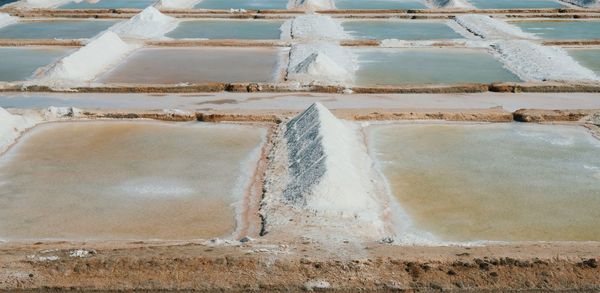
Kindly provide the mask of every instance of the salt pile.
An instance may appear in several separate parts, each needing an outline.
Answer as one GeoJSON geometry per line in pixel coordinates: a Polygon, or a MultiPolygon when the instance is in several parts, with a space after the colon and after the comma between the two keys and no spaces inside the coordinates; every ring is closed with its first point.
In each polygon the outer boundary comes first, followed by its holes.
{"type": "Polygon", "coordinates": [[[295,233],[284,227],[290,224],[294,225],[307,224],[306,228],[298,229],[297,233],[310,233],[310,229],[316,229],[315,234],[327,235],[326,230],[335,230],[338,235],[359,235],[377,239],[389,231],[384,219],[385,207],[389,206],[384,195],[384,188],[378,184],[377,175],[362,139],[354,125],[339,120],[320,104],[315,103],[297,117],[282,125],[276,136],[274,149],[270,157],[270,172],[277,173],[266,184],[266,191],[261,212],[265,219],[267,231],[276,230],[280,232],[295,233]]]}
{"type": "Polygon", "coordinates": [[[580,65],[564,50],[558,47],[544,46],[529,41],[519,40],[505,41],[492,44],[496,57],[504,63],[506,67],[512,71],[525,81],[543,81],[547,80],[562,81],[580,80],[585,81],[595,81],[600,80],[593,71],[580,65]]]}
{"type": "Polygon", "coordinates": [[[287,7],[289,9],[300,9],[312,11],[315,10],[329,10],[336,9],[335,4],[333,0],[289,0],[287,7]]]}
{"type": "Polygon", "coordinates": [[[432,6],[438,8],[469,8],[467,9],[475,8],[473,5],[466,0],[428,0],[427,2],[432,6]]]}
{"type": "Polygon", "coordinates": [[[192,8],[201,0],[159,0],[156,5],[156,7],[170,9],[183,9],[192,8]]]}
{"type": "Polygon", "coordinates": [[[455,17],[455,21],[470,32],[484,39],[512,39],[516,38],[529,39],[537,39],[537,37],[531,34],[526,33],[517,27],[502,21],[497,20],[489,16],[485,15],[468,14],[466,15],[459,15],[455,17]]]}
{"type": "Polygon", "coordinates": [[[0,28],[13,24],[18,22],[18,18],[16,17],[14,17],[6,13],[0,13],[0,28]]]}
{"type": "Polygon", "coordinates": [[[293,46],[290,53],[290,58],[288,68],[287,80],[296,81],[306,83],[333,84],[341,84],[353,82],[354,74],[357,70],[357,66],[355,62],[356,58],[349,49],[343,47],[338,44],[323,42],[306,44],[298,44],[293,46]]]}
{"type": "Polygon", "coordinates": [[[145,9],[140,13],[128,20],[113,25],[109,30],[124,38],[137,38],[141,39],[162,38],[169,32],[173,30],[178,26],[179,22],[177,19],[163,14],[154,7],[150,6],[145,9]]]}
{"type": "Polygon", "coordinates": [[[27,129],[32,127],[39,122],[40,118],[35,116],[21,115],[14,115],[5,110],[4,108],[0,107],[0,154],[6,151],[17,139],[27,129]]]}
{"type": "Polygon", "coordinates": [[[109,68],[122,60],[131,52],[137,48],[137,46],[127,44],[120,39],[116,34],[110,31],[106,31],[83,47],[66,57],[53,64],[41,74],[39,81],[43,83],[68,82],[83,82],[92,80],[109,68]]]}
{"type": "Polygon", "coordinates": [[[313,14],[306,14],[294,18],[285,22],[280,29],[282,33],[281,38],[285,40],[293,39],[296,40],[337,40],[348,39],[350,38],[345,32],[340,22],[327,15],[313,14]]]}

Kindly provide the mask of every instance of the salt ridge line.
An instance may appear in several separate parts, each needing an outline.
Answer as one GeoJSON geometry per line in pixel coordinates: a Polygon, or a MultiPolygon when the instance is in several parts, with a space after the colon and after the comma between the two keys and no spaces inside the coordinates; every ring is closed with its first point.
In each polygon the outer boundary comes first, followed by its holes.
{"type": "Polygon", "coordinates": [[[175,18],[162,14],[159,10],[151,6],[146,8],[140,13],[127,20],[117,23],[108,29],[123,38],[152,39],[159,39],[164,38],[165,34],[175,29],[179,25],[179,21],[175,18]]]}
{"type": "Polygon", "coordinates": [[[337,40],[350,39],[349,35],[345,32],[343,27],[338,20],[332,18],[331,16],[318,14],[305,14],[285,21],[280,29],[281,33],[281,39],[286,40],[308,41],[321,40],[337,40]]]}
{"type": "Polygon", "coordinates": [[[355,124],[339,120],[321,104],[315,103],[302,113],[286,123],[281,124],[274,137],[274,146],[270,156],[264,195],[260,213],[264,219],[263,234],[270,232],[322,238],[352,238],[376,240],[394,233],[388,220],[389,204],[382,183],[355,124]]]}
{"type": "Polygon", "coordinates": [[[457,15],[454,19],[458,24],[473,34],[483,39],[513,39],[517,38],[524,39],[539,39],[535,35],[523,32],[520,28],[502,21],[493,18],[487,15],[471,14],[467,14],[465,15],[457,15]]]}
{"type": "Polygon", "coordinates": [[[6,13],[0,13],[0,28],[17,23],[18,22],[18,18],[10,15],[6,13]]]}
{"type": "Polygon", "coordinates": [[[74,84],[91,81],[99,75],[122,60],[140,46],[124,43],[115,32],[107,31],[102,33],[85,46],[81,48],[46,68],[39,70],[36,74],[37,80],[32,81],[37,84],[46,84],[51,86],[55,85],[74,84]]]}
{"type": "Polygon", "coordinates": [[[306,44],[296,44],[292,46],[288,66],[288,72],[286,78],[289,81],[295,81],[307,84],[344,84],[353,83],[355,73],[358,68],[355,60],[356,58],[350,49],[341,46],[337,43],[325,42],[315,42],[306,44]]]}

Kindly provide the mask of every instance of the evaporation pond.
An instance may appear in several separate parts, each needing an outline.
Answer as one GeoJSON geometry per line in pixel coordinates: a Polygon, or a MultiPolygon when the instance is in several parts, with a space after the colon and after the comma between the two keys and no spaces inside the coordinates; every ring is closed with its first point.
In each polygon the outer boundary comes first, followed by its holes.
{"type": "Polygon", "coordinates": [[[42,21],[20,22],[4,27],[0,29],[0,39],[73,39],[90,38],[107,29],[117,21],[95,20],[57,20],[55,21],[42,21]]]}
{"type": "Polygon", "coordinates": [[[566,7],[557,1],[547,0],[469,0],[469,2],[477,8],[484,9],[525,9],[548,8],[561,8],[566,7]]]}
{"type": "Polygon", "coordinates": [[[223,9],[227,10],[232,9],[260,10],[269,9],[287,9],[288,0],[201,0],[194,8],[211,9],[217,9],[215,10],[223,9]]]}
{"type": "Polygon", "coordinates": [[[335,2],[336,8],[341,9],[398,9],[402,10],[409,9],[426,9],[427,7],[423,2],[415,0],[336,0],[335,2]]]}
{"type": "Polygon", "coordinates": [[[355,20],[351,21],[345,21],[342,23],[344,30],[357,39],[390,39],[413,40],[453,39],[459,39],[463,37],[450,28],[445,22],[423,21],[386,20],[365,21],[364,20],[355,20]]]}
{"type": "Polygon", "coordinates": [[[137,50],[120,65],[105,74],[99,80],[100,82],[111,83],[165,84],[216,82],[270,82],[274,80],[280,51],[275,48],[258,48],[207,47],[203,48],[149,48],[137,50]]]}
{"type": "Polygon", "coordinates": [[[525,31],[535,35],[544,39],[600,39],[600,21],[521,21],[517,22],[512,23],[525,31]]]}
{"type": "Polygon", "coordinates": [[[279,21],[251,20],[199,20],[197,21],[185,21],[180,23],[178,27],[167,35],[167,37],[178,39],[185,39],[189,38],[196,39],[271,39],[275,40],[280,38],[280,28],[283,22],[279,21]]]}
{"type": "Polygon", "coordinates": [[[37,48],[31,47],[5,47],[0,49],[0,71],[0,81],[18,81],[25,80],[31,77],[37,69],[52,63],[58,60],[69,53],[72,49],[61,47],[41,47],[37,48]]]}
{"type": "Polygon", "coordinates": [[[578,126],[547,125],[507,123],[507,124],[393,124],[368,128],[370,147],[389,183],[392,191],[404,211],[417,229],[429,232],[443,240],[458,241],[494,240],[503,241],[600,241],[600,141],[592,136],[585,128],[578,126]]]}
{"type": "Polygon", "coordinates": [[[59,7],[65,9],[108,9],[129,8],[142,9],[152,5],[157,1],[155,0],[99,0],[77,0],[59,7]]]}
{"type": "Polygon", "coordinates": [[[364,86],[386,85],[431,84],[474,83],[485,83],[519,81],[517,77],[502,66],[502,64],[485,51],[476,49],[436,49],[357,49],[359,68],[357,72],[356,83],[364,86]]]}
{"type": "Polygon", "coordinates": [[[238,125],[195,123],[174,124],[157,122],[106,121],[102,122],[67,122],[43,124],[26,133],[18,143],[0,158],[0,239],[37,239],[41,238],[91,240],[146,239],[194,239],[229,236],[236,227],[236,215],[233,204],[243,199],[245,187],[254,172],[266,131],[262,128],[238,125]]]}
{"type": "Polygon", "coordinates": [[[596,72],[596,74],[600,76],[600,49],[568,49],[569,54],[578,62],[584,66],[596,72]]]}

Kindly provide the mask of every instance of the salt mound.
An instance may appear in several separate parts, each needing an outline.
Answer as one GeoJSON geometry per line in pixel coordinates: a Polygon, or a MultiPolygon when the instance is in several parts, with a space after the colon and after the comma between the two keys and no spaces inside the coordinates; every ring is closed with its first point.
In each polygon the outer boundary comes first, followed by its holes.
{"type": "Polygon", "coordinates": [[[340,45],[331,43],[321,42],[320,43],[298,44],[293,46],[291,50],[287,79],[307,83],[338,84],[349,83],[353,82],[354,74],[357,69],[354,56],[349,49],[340,46],[340,45]]]}
{"type": "Polygon", "coordinates": [[[455,21],[470,32],[484,39],[512,39],[516,38],[531,39],[537,39],[538,37],[524,32],[519,28],[505,22],[498,20],[486,15],[470,14],[465,15],[458,15],[455,17],[455,21]]]}
{"type": "Polygon", "coordinates": [[[14,17],[6,13],[0,13],[0,28],[13,24],[18,22],[18,18],[16,17],[14,17]]]}
{"type": "Polygon", "coordinates": [[[431,6],[439,8],[475,8],[473,5],[466,0],[428,0],[428,2],[431,6]]]}
{"type": "Polygon", "coordinates": [[[14,115],[5,110],[4,108],[0,107],[0,154],[6,151],[17,139],[25,130],[32,127],[39,122],[39,117],[31,117],[23,115],[14,115]]]}
{"type": "Polygon", "coordinates": [[[137,47],[124,42],[114,33],[110,31],[106,31],[86,45],[73,53],[50,66],[42,75],[39,81],[46,82],[69,81],[91,81],[104,71],[117,63],[137,47]]]}
{"type": "Polygon", "coordinates": [[[331,10],[336,9],[335,4],[333,0],[289,0],[287,9],[300,9],[313,11],[314,10],[331,10]]]}
{"type": "Polygon", "coordinates": [[[388,227],[384,220],[384,212],[387,206],[384,190],[381,186],[363,141],[356,126],[339,120],[321,104],[315,103],[302,113],[282,126],[275,139],[276,144],[269,169],[276,174],[266,185],[266,191],[261,211],[267,222],[266,230],[286,230],[285,226],[290,224],[289,217],[294,219],[293,223],[300,233],[310,234],[311,229],[317,229],[314,235],[335,230],[340,236],[359,235],[377,238],[385,234],[388,227]],[[308,227],[297,228],[302,223],[308,227]]]}
{"type": "Polygon", "coordinates": [[[157,7],[169,9],[183,9],[192,8],[201,0],[159,0],[156,5],[157,7]]]}
{"type": "Polygon", "coordinates": [[[150,6],[145,9],[140,13],[128,20],[113,25],[109,30],[125,38],[138,38],[142,39],[153,38],[162,38],[167,33],[175,29],[178,25],[178,20],[172,17],[163,14],[155,8],[150,6]]]}
{"type": "Polygon", "coordinates": [[[335,40],[348,39],[350,38],[345,32],[340,22],[327,15],[311,14],[304,15],[298,16],[293,19],[287,20],[281,27],[282,34],[281,38],[284,39],[307,40],[335,40]]]}
{"type": "Polygon", "coordinates": [[[516,74],[525,81],[543,81],[547,80],[562,81],[596,81],[600,80],[598,76],[591,70],[582,66],[570,56],[566,51],[561,48],[548,46],[543,46],[529,41],[519,40],[513,41],[505,41],[492,44],[492,47],[497,58],[503,62],[505,66],[516,74]]]}

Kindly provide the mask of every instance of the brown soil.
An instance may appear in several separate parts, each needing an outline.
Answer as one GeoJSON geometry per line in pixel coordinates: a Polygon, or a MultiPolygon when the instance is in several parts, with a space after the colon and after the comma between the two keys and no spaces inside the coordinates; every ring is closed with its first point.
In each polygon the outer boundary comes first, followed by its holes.
{"type": "Polygon", "coordinates": [[[525,109],[519,109],[514,114],[514,120],[521,122],[559,122],[557,121],[566,122],[572,122],[579,121],[588,116],[592,114],[600,111],[600,110],[592,110],[588,109],[582,110],[578,109],[570,110],[547,110],[525,109]]]}

